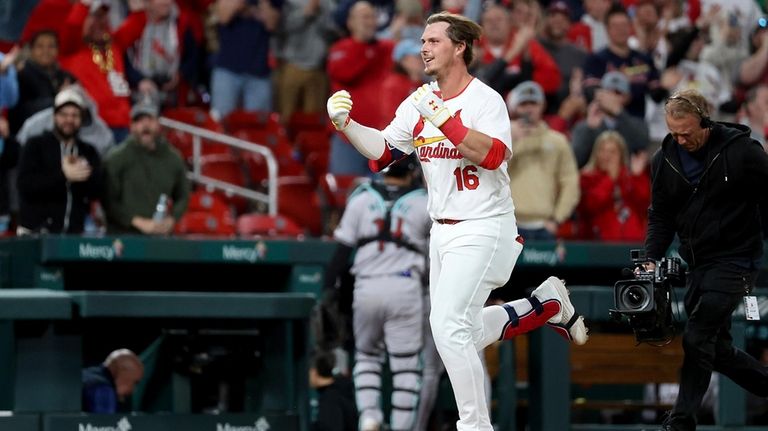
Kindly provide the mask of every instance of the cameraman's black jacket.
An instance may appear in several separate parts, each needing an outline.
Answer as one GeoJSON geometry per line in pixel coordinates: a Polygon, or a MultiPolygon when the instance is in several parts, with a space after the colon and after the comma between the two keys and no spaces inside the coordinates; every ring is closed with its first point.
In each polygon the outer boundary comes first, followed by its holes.
{"type": "Polygon", "coordinates": [[[654,155],[651,163],[652,193],[647,235],[645,245],[648,259],[658,260],[664,256],[676,233],[680,239],[679,255],[692,267],[722,259],[735,259],[754,260],[761,257],[763,246],[758,205],[768,194],[768,156],[758,142],[750,138],[750,130],[746,126],[727,123],[714,123],[709,139],[701,151],[706,151],[704,170],[697,186],[692,185],[685,176],[677,150],[678,145],[670,135],[666,136],[659,151],[654,155]]]}

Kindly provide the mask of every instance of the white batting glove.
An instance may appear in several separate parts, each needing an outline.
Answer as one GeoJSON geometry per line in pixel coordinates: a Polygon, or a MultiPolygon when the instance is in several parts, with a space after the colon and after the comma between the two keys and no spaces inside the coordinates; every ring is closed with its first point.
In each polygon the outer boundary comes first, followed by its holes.
{"type": "Polygon", "coordinates": [[[411,102],[422,116],[438,128],[451,118],[449,110],[445,107],[443,99],[433,91],[438,90],[437,86],[434,82],[433,85],[425,84],[418,88],[411,96],[411,102]]]}
{"type": "Polygon", "coordinates": [[[353,103],[350,94],[345,90],[341,90],[334,93],[327,101],[327,111],[330,119],[336,129],[342,132],[347,126],[350,119],[349,114],[352,108],[353,103]]]}

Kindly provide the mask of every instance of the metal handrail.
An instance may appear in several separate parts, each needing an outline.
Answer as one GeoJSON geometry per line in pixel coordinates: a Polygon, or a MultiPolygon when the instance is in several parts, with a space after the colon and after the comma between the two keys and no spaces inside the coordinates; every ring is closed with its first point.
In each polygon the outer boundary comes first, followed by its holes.
{"type": "Polygon", "coordinates": [[[192,171],[187,174],[191,180],[204,185],[266,204],[268,209],[268,214],[272,216],[277,215],[277,190],[278,164],[272,152],[268,147],[198,127],[164,117],[160,117],[159,121],[162,126],[192,135],[193,150],[192,161],[192,171]],[[262,155],[267,163],[268,184],[266,194],[206,176],[201,174],[201,149],[202,143],[201,139],[206,139],[262,155]]]}

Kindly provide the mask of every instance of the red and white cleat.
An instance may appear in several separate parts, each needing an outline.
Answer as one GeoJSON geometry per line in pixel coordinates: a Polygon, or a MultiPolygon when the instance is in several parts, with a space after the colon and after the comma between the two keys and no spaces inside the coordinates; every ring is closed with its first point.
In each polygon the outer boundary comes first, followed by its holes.
{"type": "Polygon", "coordinates": [[[559,312],[549,319],[547,324],[554,329],[562,336],[578,345],[582,345],[586,343],[588,339],[588,330],[584,322],[583,316],[576,313],[575,309],[569,298],[569,293],[563,281],[555,277],[550,277],[531,293],[535,296],[542,302],[553,299],[559,302],[560,306],[559,312]]]}

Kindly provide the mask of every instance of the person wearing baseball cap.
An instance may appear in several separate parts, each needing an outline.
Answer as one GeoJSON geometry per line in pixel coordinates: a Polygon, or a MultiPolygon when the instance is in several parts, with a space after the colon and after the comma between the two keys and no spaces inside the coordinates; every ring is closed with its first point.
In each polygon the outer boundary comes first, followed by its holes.
{"type": "Polygon", "coordinates": [[[507,98],[507,104],[510,116],[512,137],[514,144],[515,155],[508,163],[507,169],[510,179],[510,188],[515,207],[518,227],[518,231],[524,238],[534,240],[555,240],[560,224],[569,218],[579,201],[579,176],[575,159],[566,136],[559,132],[551,129],[543,119],[545,107],[545,98],[543,90],[537,82],[525,81],[514,88],[507,98]]]}
{"type": "Polygon", "coordinates": [[[630,96],[631,92],[631,89],[629,81],[627,77],[624,73],[617,71],[613,71],[605,74],[601,80],[601,89],[611,91],[622,96],[630,96]]]}
{"type": "Polygon", "coordinates": [[[533,81],[525,81],[516,86],[509,94],[507,97],[507,104],[511,113],[523,104],[543,104],[545,100],[543,89],[539,84],[533,81]]]}
{"type": "Polygon", "coordinates": [[[62,108],[66,106],[74,106],[81,112],[81,116],[86,114],[87,108],[84,98],[75,88],[68,87],[58,92],[54,99],[54,113],[58,112],[62,108]]]}
{"type": "Polygon", "coordinates": [[[177,150],[170,145],[161,132],[158,106],[148,101],[142,101],[135,104],[130,111],[130,136],[106,156],[104,164],[106,180],[106,193],[104,204],[106,211],[108,232],[166,235],[172,233],[175,224],[186,211],[190,192],[190,187],[187,177],[187,167],[177,150]],[[168,200],[172,203],[171,210],[164,213],[155,213],[159,202],[168,200]]]}
{"type": "Polygon", "coordinates": [[[101,162],[97,151],[92,145],[81,140],[78,136],[86,107],[83,97],[77,91],[67,88],[58,93],[54,100],[53,130],[45,132],[29,139],[23,148],[19,162],[17,186],[19,191],[20,209],[18,234],[41,233],[83,233],[85,216],[90,212],[90,203],[100,197],[101,183],[101,162]]]}
{"type": "Polygon", "coordinates": [[[134,105],[131,110],[131,122],[133,123],[139,121],[143,117],[149,117],[155,119],[159,118],[159,111],[158,107],[154,103],[148,102],[141,102],[134,105]]]}
{"type": "Polygon", "coordinates": [[[593,99],[587,108],[587,118],[575,125],[572,134],[572,145],[579,167],[583,167],[587,162],[591,154],[594,143],[599,135],[606,130],[615,130],[624,138],[631,153],[636,153],[647,150],[650,142],[649,132],[647,124],[641,119],[629,114],[626,109],[632,100],[631,85],[626,75],[619,71],[611,71],[602,76],[599,87],[595,90],[593,99]]]}
{"type": "MultiPolygon", "coordinates": [[[[100,118],[94,103],[79,83],[73,83],[61,90],[63,98],[74,98],[79,105],[81,100],[85,107],[82,111],[81,127],[78,132],[78,138],[94,146],[102,159],[110,149],[114,147],[115,143],[113,134],[106,123],[100,118]],[[73,95],[66,95],[69,93],[76,93],[73,95]],[[66,88],[67,92],[63,93],[66,88]]],[[[47,130],[53,130],[54,125],[55,97],[50,107],[37,112],[25,120],[15,137],[20,146],[24,146],[30,138],[40,134],[47,130]]]]}

